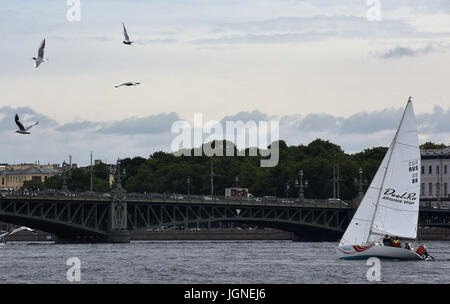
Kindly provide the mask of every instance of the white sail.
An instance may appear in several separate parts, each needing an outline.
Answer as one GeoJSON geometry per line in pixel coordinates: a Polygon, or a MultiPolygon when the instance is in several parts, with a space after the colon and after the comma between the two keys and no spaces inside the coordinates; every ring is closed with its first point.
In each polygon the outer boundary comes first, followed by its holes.
{"type": "Polygon", "coordinates": [[[417,125],[411,101],[408,102],[396,134],[356,213],[351,221],[340,242],[339,246],[371,243],[387,235],[411,238],[416,238],[419,207],[420,175],[420,151],[418,141],[417,125]]]}

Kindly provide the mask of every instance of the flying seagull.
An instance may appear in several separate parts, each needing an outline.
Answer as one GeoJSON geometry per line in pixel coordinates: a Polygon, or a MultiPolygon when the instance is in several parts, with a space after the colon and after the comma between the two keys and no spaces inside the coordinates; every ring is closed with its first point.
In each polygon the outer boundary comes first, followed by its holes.
{"type": "Polygon", "coordinates": [[[28,132],[31,128],[39,123],[40,122],[36,122],[35,124],[25,127],[23,125],[19,120],[19,117],[16,113],[15,117],[15,121],[17,125],[19,128],[20,129],[16,131],[16,133],[25,134],[30,134],[30,132],[28,132]]]}
{"type": "Polygon", "coordinates": [[[117,88],[121,86],[135,86],[140,84],[140,82],[125,82],[127,83],[123,83],[119,85],[116,85],[115,88],[117,88]]]}
{"type": "Polygon", "coordinates": [[[42,62],[46,62],[49,60],[44,58],[45,38],[41,43],[41,44],[38,51],[38,55],[37,59],[36,57],[31,58],[35,61],[34,64],[36,69],[42,62]]]}
{"type": "Polygon", "coordinates": [[[6,244],[5,237],[16,233],[20,231],[26,230],[29,231],[34,232],[36,231],[32,229],[24,226],[23,226],[21,227],[20,227],[2,234],[0,234],[0,244],[6,244]]]}
{"type": "Polygon", "coordinates": [[[122,22],[123,28],[124,39],[123,43],[127,45],[130,45],[135,42],[129,40],[129,37],[126,29],[124,24],[122,22]]]}

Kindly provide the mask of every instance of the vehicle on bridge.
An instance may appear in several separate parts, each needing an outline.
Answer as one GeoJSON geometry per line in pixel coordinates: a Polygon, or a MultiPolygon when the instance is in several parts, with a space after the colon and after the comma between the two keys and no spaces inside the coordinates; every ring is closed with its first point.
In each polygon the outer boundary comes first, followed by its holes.
{"type": "Polygon", "coordinates": [[[234,187],[230,188],[225,188],[225,196],[226,198],[237,199],[248,199],[249,197],[249,195],[248,188],[243,188],[234,187]]]}

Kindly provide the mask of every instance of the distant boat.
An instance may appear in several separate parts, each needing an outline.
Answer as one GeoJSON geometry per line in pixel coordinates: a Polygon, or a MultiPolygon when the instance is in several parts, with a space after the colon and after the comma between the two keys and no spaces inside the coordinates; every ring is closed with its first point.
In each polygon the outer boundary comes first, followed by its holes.
{"type": "Polygon", "coordinates": [[[366,259],[370,257],[419,260],[424,258],[413,250],[403,248],[383,245],[383,239],[387,236],[395,236],[401,238],[415,239],[417,236],[419,205],[421,159],[418,138],[417,125],[413,109],[412,102],[410,97],[404,111],[400,124],[391,144],[362,201],[345,232],[336,250],[339,259],[366,259]]]}

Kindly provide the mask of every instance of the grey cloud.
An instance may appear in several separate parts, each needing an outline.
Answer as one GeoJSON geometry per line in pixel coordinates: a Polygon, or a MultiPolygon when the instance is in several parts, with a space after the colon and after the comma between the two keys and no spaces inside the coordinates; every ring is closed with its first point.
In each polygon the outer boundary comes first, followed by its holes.
{"type": "MultiPolygon", "coordinates": [[[[358,134],[365,136],[376,133],[386,131],[393,131],[397,129],[400,120],[404,109],[402,108],[387,108],[379,111],[367,112],[359,112],[347,117],[343,117],[322,113],[313,113],[305,116],[297,115],[285,115],[280,117],[266,114],[257,110],[249,112],[242,111],[234,115],[226,116],[219,121],[224,126],[226,121],[243,121],[244,123],[250,121],[261,121],[280,120],[280,132],[284,134],[289,134],[292,130],[303,133],[330,133],[343,135],[358,134]]],[[[424,113],[416,115],[419,131],[425,134],[450,132],[450,109],[446,110],[439,106],[435,106],[432,113],[424,113]]]]}
{"type": "Polygon", "coordinates": [[[327,38],[333,36],[334,33],[329,32],[325,33],[306,33],[296,34],[298,33],[290,34],[275,34],[259,35],[255,34],[235,35],[224,36],[219,38],[207,39],[200,39],[191,41],[192,43],[197,44],[228,44],[251,43],[260,44],[267,43],[283,43],[302,42],[322,40],[327,38]]]}
{"type": "Polygon", "coordinates": [[[110,42],[114,40],[110,37],[104,36],[82,36],[70,37],[70,38],[58,35],[56,35],[52,37],[54,39],[62,41],[71,41],[75,40],[80,41],[91,41],[106,42],[110,42]]]}
{"type": "Polygon", "coordinates": [[[177,43],[178,41],[177,39],[171,38],[159,38],[157,39],[138,39],[137,38],[136,43],[140,45],[157,44],[170,44],[177,43]]]}
{"type": "Polygon", "coordinates": [[[104,42],[109,42],[114,40],[109,37],[103,36],[92,36],[90,37],[84,38],[82,39],[94,40],[104,42]]]}
{"type": "Polygon", "coordinates": [[[269,32],[300,33],[319,33],[326,32],[336,34],[348,35],[352,33],[356,33],[362,35],[384,32],[388,30],[405,33],[411,33],[416,31],[411,26],[403,22],[395,20],[385,20],[378,22],[371,22],[362,17],[348,16],[315,16],[313,17],[283,17],[261,21],[227,24],[222,25],[222,31],[229,30],[242,31],[250,33],[269,32]]]}
{"type": "MultiPolygon", "coordinates": [[[[280,120],[280,129],[292,129],[301,132],[326,132],[344,135],[351,134],[373,134],[378,132],[396,130],[403,112],[403,108],[390,108],[379,111],[369,112],[359,112],[347,118],[339,117],[327,114],[309,114],[304,117],[300,116],[283,116],[280,120]]],[[[425,113],[417,114],[416,117],[418,124],[419,133],[428,134],[437,134],[450,132],[450,109],[445,110],[439,106],[435,106],[432,113],[425,113]]]]}
{"type": "Polygon", "coordinates": [[[439,106],[435,106],[432,113],[425,113],[417,115],[417,119],[419,126],[419,131],[426,133],[445,133],[450,132],[450,109],[445,110],[439,106]]]}
{"type": "Polygon", "coordinates": [[[80,131],[78,130],[89,129],[94,129],[99,127],[100,125],[101,127],[101,123],[92,122],[86,121],[82,121],[84,122],[79,122],[67,123],[62,125],[57,128],[57,131],[63,132],[80,131]]]}
{"type": "MultiPolygon", "coordinates": [[[[176,113],[152,115],[141,118],[132,118],[109,122],[99,122],[89,121],[70,123],[59,125],[52,119],[36,112],[29,107],[19,108],[1,107],[0,112],[0,131],[2,138],[2,153],[0,161],[7,162],[27,162],[39,160],[43,163],[61,161],[68,155],[73,155],[74,162],[87,164],[89,160],[89,151],[94,151],[95,158],[112,160],[118,157],[133,157],[137,155],[145,157],[157,150],[170,151],[170,143],[176,135],[168,133],[172,122],[180,119],[176,113]],[[31,137],[13,135],[15,129],[13,118],[14,112],[19,112],[31,120],[38,118],[50,128],[36,128],[31,137]],[[41,147],[38,149],[30,149],[30,147],[41,147]]],[[[346,151],[352,153],[374,146],[384,146],[388,145],[398,125],[403,109],[390,108],[379,111],[357,113],[347,118],[335,116],[330,114],[286,115],[279,117],[269,115],[260,111],[239,112],[235,115],[226,116],[220,121],[223,123],[228,120],[255,121],[280,119],[280,138],[284,140],[290,145],[307,144],[316,138],[320,138],[337,143],[346,151]]],[[[419,126],[419,132],[425,141],[432,141],[448,143],[450,135],[450,109],[446,110],[436,105],[431,113],[422,113],[416,115],[419,126]]]]}
{"type": "Polygon", "coordinates": [[[398,128],[399,120],[403,112],[403,109],[397,109],[389,108],[391,109],[386,109],[369,113],[367,112],[363,112],[357,113],[345,119],[342,118],[340,119],[341,125],[339,129],[341,133],[358,133],[367,134],[376,132],[384,130],[392,130],[398,128]]]}
{"type": "Polygon", "coordinates": [[[389,2],[381,1],[382,9],[392,10],[406,8],[410,10],[415,13],[431,14],[442,13],[450,13],[450,2],[447,0],[431,0],[427,1],[419,0],[398,0],[394,1],[387,1],[389,2]]]}
{"type": "MultiPolygon", "coordinates": [[[[385,1],[381,0],[381,9],[387,11],[397,10],[402,9],[406,9],[410,10],[415,13],[433,14],[434,13],[450,13],[450,2],[447,0],[431,0],[427,1],[421,0],[405,0],[385,1]]],[[[318,8],[327,8],[332,10],[338,8],[346,7],[359,8],[363,14],[369,6],[367,5],[366,1],[356,0],[346,0],[344,5],[341,3],[344,1],[326,0],[306,0],[302,2],[307,2],[314,6],[318,8]]]]}
{"type": "Polygon", "coordinates": [[[332,115],[326,114],[308,114],[303,118],[300,116],[285,116],[281,118],[280,123],[282,125],[290,125],[290,127],[295,129],[300,130],[307,132],[320,132],[324,131],[335,130],[338,125],[338,119],[332,115]]]}
{"type": "Polygon", "coordinates": [[[162,114],[152,115],[141,118],[131,118],[110,122],[93,122],[87,121],[64,124],[58,128],[58,131],[63,132],[74,132],[81,130],[89,129],[93,132],[101,134],[131,134],[129,135],[138,134],[157,134],[170,132],[172,124],[181,118],[175,113],[169,113],[167,114],[162,114]]]}
{"type": "MultiPolygon", "coordinates": [[[[313,113],[305,116],[297,115],[286,115],[279,117],[256,110],[252,111],[243,111],[233,115],[225,116],[219,121],[222,125],[227,121],[241,121],[245,122],[252,121],[261,121],[280,120],[280,129],[290,129],[302,132],[330,132],[340,134],[370,134],[382,131],[396,130],[404,108],[388,108],[379,111],[367,112],[360,112],[346,118],[323,113],[313,113]]],[[[50,128],[60,133],[86,131],[102,134],[132,135],[141,134],[159,134],[170,133],[172,124],[176,121],[181,120],[177,113],[162,113],[139,118],[134,117],[110,122],[101,122],[87,121],[59,124],[54,120],[27,107],[18,108],[2,107],[0,111],[0,127],[2,131],[15,130],[14,116],[16,112],[26,121],[30,122],[39,121],[41,127],[50,128]]],[[[443,133],[450,132],[450,109],[446,110],[439,106],[435,106],[432,113],[422,113],[416,115],[420,132],[427,133],[443,133]]]]}
{"type": "Polygon", "coordinates": [[[140,118],[130,118],[106,124],[97,131],[99,133],[130,134],[148,134],[150,133],[155,134],[162,133],[166,133],[170,132],[173,122],[180,120],[179,115],[173,112],[168,114],[162,113],[164,114],[151,115],[146,117],[140,118]]]}
{"type": "Polygon", "coordinates": [[[268,121],[270,118],[270,116],[257,110],[255,110],[250,112],[242,111],[234,115],[228,116],[223,117],[220,123],[225,124],[226,121],[243,121],[244,123],[250,121],[256,121],[254,122],[263,121],[268,121]]]}
{"type": "Polygon", "coordinates": [[[428,38],[449,37],[450,33],[435,33],[419,32],[410,25],[405,22],[397,20],[384,20],[377,22],[369,22],[366,17],[344,16],[316,16],[312,17],[285,17],[261,21],[238,23],[228,23],[219,25],[211,31],[214,33],[222,33],[221,37],[194,40],[190,42],[198,44],[213,44],[222,43],[226,44],[237,43],[272,43],[297,42],[321,40],[330,38],[367,39],[401,37],[428,38]]]}
{"type": "Polygon", "coordinates": [[[16,126],[14,120],[15,113],[18,113],[22,120],[30,122],[39,121],[39,127],[51,128],[58,132],[72,132],[87,131],[102,134],[127,134],[131,135],[138,134],[151,134],[170,133],[171,127],[174,122],[180,119],[177,113],[164,113],[138,118],[130,118],[109,122],[102,122],[86,121],[61,124],[50,118],[42,114],[36,112],[29,107],[13,108],[7,106],[0,108],[0,125],[1,131],[14,129],[16,126]]]}
{"type": "Polygon", "coordinates": [[[412,56],[425,55],[431,52],[433,52],[437,50],[437,48],[432,46],[433,45],[428,45],[428,46],[424,48],[414,49],[407,47],[397,47],[389,50],[383,54],[378,57],[380,57],[386,59],[398,58],[408,56],[412,56]]]}
{"type": "Polygon", "coordinates": [[[39,160],[43,163],[61,162],[68,155],[72,155],[74,162],[87,164],[89,151],[94,151],[95,158],[113,160],[118,158],[138,155],[146,157],[151,153],[159,150],[169,150],[171,141],[173,137],[170,133],[171,125],[173,121],[179,120],[179,116],[175,113],[152,115],[141,118],[131,118],[110,122],[88,121],[60,124],[44,115],[38,113],[28,107],[21,108],[1,107],[0,112],[0,132],[2,140],[2,152],[0,158],[0,162],[27,162],[39,160]],[[36,127],[31,136],[19,136],[13,133],[17,128],[14,122],[14,116],[16,112],[28,122],[39,120],[40,124],[36,127]]]}

